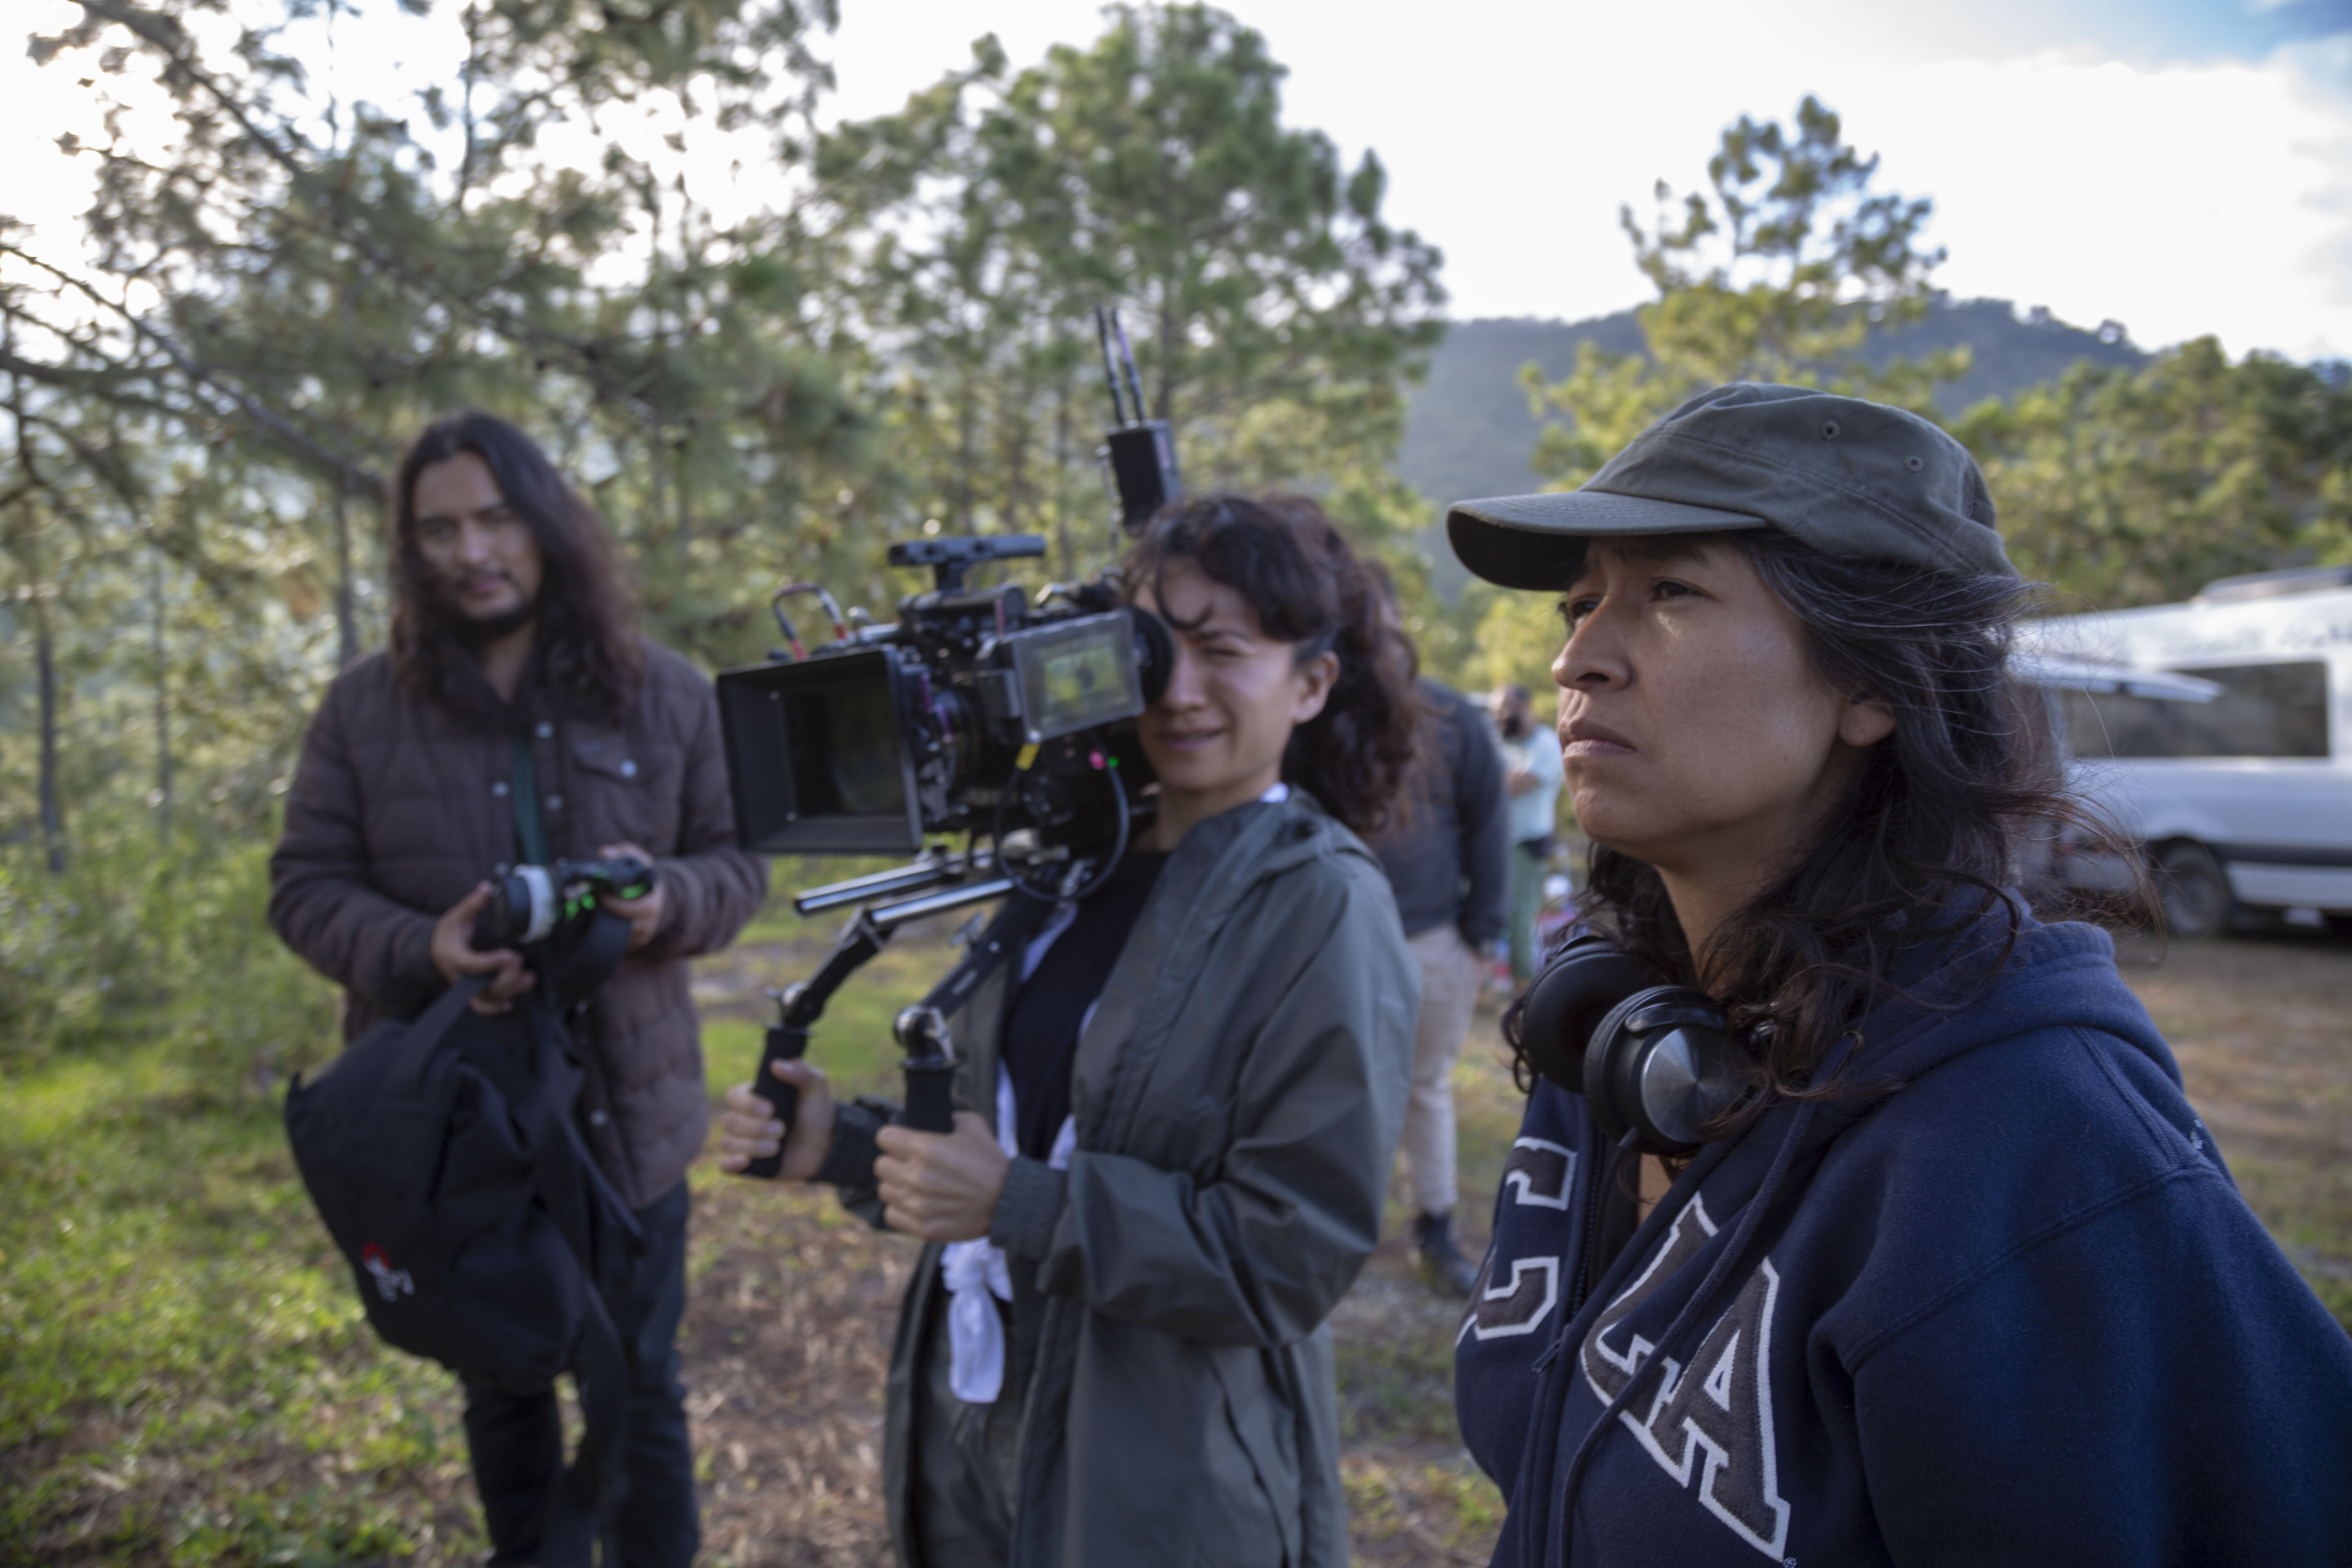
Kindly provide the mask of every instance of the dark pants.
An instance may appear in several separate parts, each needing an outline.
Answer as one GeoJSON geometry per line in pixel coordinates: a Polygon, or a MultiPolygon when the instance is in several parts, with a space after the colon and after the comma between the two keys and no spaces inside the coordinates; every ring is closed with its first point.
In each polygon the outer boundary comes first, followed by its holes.
{"type": "MultiPolygon", "coordinates": [[[[913,1481],[916,1551],[910,1554],[921,1568],[995,1568],[1009,1560],[1018,1481],[1017,1458],[1025,1380],[1016,1377],[1015,1355],[1008,1343],[1007,1373],[999,1401],[989,1405],[968,1405],[954,1395],[951,1380],[952,1349],[947,1321],[948,1291],[935,1291],[923,1385],[917,1403],[913,1481]]],[[[1008,1342],[1017,1339],[1014,1326],[1007,1321],[1008,1342]]]]}
{"type": "MultiPolygon", "coordinates": [[[[619,1494],[608,1514],[620,1568],[684,1568],[694,1557],[699,1541],[691,1447],[675,1342],[686,1300],[685,1258],[690,1194],[684,1183],[636,1215],[647,1246],[625,1299],[607,1302],[628,1358],[629,1384],[622,1442],[619,1494]]],[[[563,1462],[558,1396],[552,1389],[520,1396],[467,1381],[464,1425],[497,1568],[536,1562],[540,1551],[546,1505],[563,1462]]]]}

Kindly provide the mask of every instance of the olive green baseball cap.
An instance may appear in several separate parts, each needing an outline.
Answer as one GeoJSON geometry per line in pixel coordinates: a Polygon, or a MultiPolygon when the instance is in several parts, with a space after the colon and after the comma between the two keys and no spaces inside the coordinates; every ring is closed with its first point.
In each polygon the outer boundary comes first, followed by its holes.
{"type": "Polygon", "coordinates": [[[1776,528],[1835,558],[1887,562],[1958,574],[2018,574],[2005,554],[1988,487],[1969,451],[1935,424],[1903,409],[1808,388],[1736,382],[1696,396],[1644,430],[1575,491],[1457,501],[1447,510],[1447,532],[1455,555],[1475,575],[1509,588],[1557,591],[1580,573],[1586,544],[1592,538],[1776,528]]]}

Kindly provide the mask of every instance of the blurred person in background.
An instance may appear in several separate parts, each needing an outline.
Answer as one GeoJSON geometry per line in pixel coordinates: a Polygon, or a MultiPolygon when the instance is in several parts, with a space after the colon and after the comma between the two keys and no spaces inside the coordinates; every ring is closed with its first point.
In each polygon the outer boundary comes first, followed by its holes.
{"type": "MultiPolygon", "coordinates": [[[[709,1113],[687,958],[725,946],[764,899],[766,865],[737,849],[714,693],[694,666],[641,637],[634,600],[602,521],[524,432],[486,413],[466,412],[438,419],[415,438],[398,472],[392,500],[392,645],[338,675],[307,733],[271,868],[270,922],[287,944],[344,990],[343,1030],[353,1040],[379,1019],[414,1017],[463,974],[493,976],[471,1005],[486,1015],[508,1011],[536,982],[518,951],[472,949],[474,921],[510,866],[625,853],[656,866],[656,883],[643,899],[603,902],[631,923],[627,956],[570,1026],[586,1075],[577,1109],[597,1164],[635,1215],[646,1241],[626,1300],[608,1303],[627,1354],[629,1383],[612,1538],[625,1568],[688,1564],[699,1541],[691,1452],[675,1342],[686,1299],[687,1167],[703,1146],[709,1113]]],[[[497,1565],[533,1563],[563,1454],[556,1390],[520,1394],[467,1379],[464,1427],[497,1565]]]]}
{"type": "Polygon", "coordinates": [[[1556,846],[1557,803],[1563,783],[1562,764],[1557,739],[1549,725],[1538,723],[1532,715],[1530,693],[1526,687],[1515,684],[1502,688],[1494,719],[1505,756],[1504,784],[1508,798],[1509,961],[1515,991],[1524,989],[1535,972],[1539,950],[1538,926],[1556,846]]]}
{"type": "MultiPolygon", "coordinates": [[[[1415,1247],[1425,1279],[1444,1294],[1466,1297],[1476,1278],[1476,1265],[1463,1254],[1453,1231],[1457,1194],[1455,1115],[1451,1074],[1472,1023],[1485,973],[1484,954],[1503,932],[1507,870],[1503,764],[1485,713],[1468,699],[1433,679],[1418,683],[1426,718],[1408,807],[1394,829],[1375,840],[1423,986],[1402,1146],[1415,1208],[1415,1247]]],[[[1391,625],[1402,634],[1402,607],[1392,578],[1380,563],[1369,562],[1391,625]]]]}
{"type": "Polygon", "coordinates": [[[1357,832],[1378,835],[1398,808],[1420,724],[1412,655],[1342,536],[1310,500],[1202,495],[1160,513],[1126,563],[1133,600],[1170,626],[1175,658],[1167,688],[1139,720],[1139,742],[1157,779],[1157,810],[1101,889],[1047,913],[1020,958],[983,981],[952,1019],[961,1105],[950,1135],[907,1130],[868,1102],[835,1103],[813,1063],[774,1064],[800,1093],[791,1137],[748,1084],[729,1090],[719,1163],[731,1171],[783,1146],[782,1177],[833,1183],[854,1213],[926,1240],[902,1305],[887,1385],[884,1497],[897,1562],[926,1568],[1342,1567],[1349,1560],[1330,1314],[1375,1247],[1406,1097],[1419,984],[1386,879],[1357,832]]]}

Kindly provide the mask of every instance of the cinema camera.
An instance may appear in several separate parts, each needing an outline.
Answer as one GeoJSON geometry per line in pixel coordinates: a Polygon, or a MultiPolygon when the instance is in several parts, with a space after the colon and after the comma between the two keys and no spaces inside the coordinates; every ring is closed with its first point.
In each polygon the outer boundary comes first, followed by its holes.
{"type": "MultiPolygon", "coordinates": [[[[1005,905],[930,994],[896,1021],[908,1083],[905,1125],[949,1131],[955,1054],[944,1020],[1008,955],[1054,901],[1084,897],[1110,874],[1128,845],[1139,784],[1149,777],[1131,724],[1165,685],[1173,653],[1167,627],[1150,613],[1122,603],[1115,573],[1041,590],[1033,602],[1017,584],[971,591],[965,575],[982,563],[1044,555],[1038,535],[930,537],[891,543],[889,564],[932,571],[933,587],[901,600],[894,625],[870,625],[814,583],[786,583],[771,600],[784,643],[765,664],[722,672],[716,682],[740,844],[765,854],[913,854],[907,867],[803,891],[793,901],[802,915],[862,905],[816,976],[773,994],[781,1006],[754,1083],[790,1129],[797,1093],[771,1076],[771,1062],[801,1055],[830,994],[905,923],[1002,898],[1005,905]],[[807,648],[784,610],[787,600],[813,596],[832,623],[833,642],[807,648]],[[932,839],[961,835],[961,850],[932,839]]],[[[1116,422],[1105,443],[1123,535],[1131,537],[1181,490],[1167,424],[1145,419],[1139,378],[1115,311],[1097,310],[1097,328],[1116,422]]],[[[753,1163],[745,1174],[773,1177],[782,1155],[753,1163]]]]}

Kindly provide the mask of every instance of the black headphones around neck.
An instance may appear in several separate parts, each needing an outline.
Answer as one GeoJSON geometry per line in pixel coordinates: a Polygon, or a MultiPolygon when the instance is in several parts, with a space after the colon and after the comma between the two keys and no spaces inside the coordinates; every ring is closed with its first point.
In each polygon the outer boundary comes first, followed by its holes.
{"type": "Polygon", "coordinates": [[[1633,1141],[1650,1152],[1680,1155],[1703,1144],[1702,1124],[1734,1101],[1746,1086],[1724,1012],[1704,992],[1672,984],[1646,962],[1587,931],[1570,940],[1553,953],[1529,987],[1522,1006],[1519,1037],[1529,1067],[1559,1087],[1583,1096],[1602,1134],[1612,1142],[1633,1141]]]}

